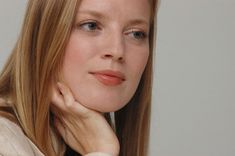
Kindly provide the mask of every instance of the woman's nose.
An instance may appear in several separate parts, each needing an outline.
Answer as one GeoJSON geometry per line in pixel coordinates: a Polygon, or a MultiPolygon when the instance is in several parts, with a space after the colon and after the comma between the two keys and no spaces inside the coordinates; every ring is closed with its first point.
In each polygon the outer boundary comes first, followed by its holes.
{"type": "Polygon", "coordinates": [[[111,59],[115,61],[117,61],[121,63],[123,63],[125,60],[125,42],[123,36],[120,34],[116,35],[118,34],[112,34],[108,39],[106,42],[107,48],[102,54],[102,58],[105,59],[111,59]]]}

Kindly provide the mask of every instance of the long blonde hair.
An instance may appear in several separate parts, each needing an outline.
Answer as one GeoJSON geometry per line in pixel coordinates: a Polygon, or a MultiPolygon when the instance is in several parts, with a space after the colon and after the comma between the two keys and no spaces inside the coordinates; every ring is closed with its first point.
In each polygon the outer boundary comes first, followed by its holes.
{"type": "MultiPolygon", "coordinates": [[[[80,0],[29,0],[22,30],[18,40],[11,54],[0,75],[0,96],[10,103],[8,104],[13,110],[19,124],[24,132],[37,146],[45,155],[52,156],[56,155],[52,142],[50,120],[50,99],[51,95],[50,86],[59,75],[66,45],[69,39],[80,0]]],[[[153,52],[155,39],[155,16],[157,4],[157,0],[150,0],[152,9],[150,36],[150,56],[145,70],[138,88],[134,96],[127,106],[115,113],[117,135],[120,141],[121,149],[120,156],[147,156],[149,134],[150,112],[151,108],[152,64],[153,52]]]]}

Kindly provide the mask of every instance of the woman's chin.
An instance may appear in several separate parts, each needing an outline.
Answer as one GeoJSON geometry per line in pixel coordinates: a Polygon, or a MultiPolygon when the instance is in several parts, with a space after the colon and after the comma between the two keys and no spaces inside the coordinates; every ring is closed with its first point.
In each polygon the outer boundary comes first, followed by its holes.
{"type": "Polygon", "coordinates": [[[113,112],[117,111],[124,107],[125,105],[126,104],[122,104],[116,103],[118,104],[111,104],[113,105],[108,104],[104,104],[100,105],[96,104],[84,104],[84,106],[88,108],[102,113],[113,112]]]}

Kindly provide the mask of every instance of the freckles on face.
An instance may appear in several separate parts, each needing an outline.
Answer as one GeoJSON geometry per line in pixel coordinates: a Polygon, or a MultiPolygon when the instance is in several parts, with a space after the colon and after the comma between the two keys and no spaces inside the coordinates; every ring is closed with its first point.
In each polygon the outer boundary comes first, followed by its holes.
{"type": "Polygon", "coordinates": [[[99,4],[96,0],[82,0],[78,11],[75,24],[65,51],[65,55],[62,70],[63,80],[71,90],[76,100],[86,107],[102,112],[108,112],[115,111],[125,106],[135,93],[144,70],[149,56],[149,45],[148,40],[150,11],[150,7],[147,0],[99,0],[99,4]]]}

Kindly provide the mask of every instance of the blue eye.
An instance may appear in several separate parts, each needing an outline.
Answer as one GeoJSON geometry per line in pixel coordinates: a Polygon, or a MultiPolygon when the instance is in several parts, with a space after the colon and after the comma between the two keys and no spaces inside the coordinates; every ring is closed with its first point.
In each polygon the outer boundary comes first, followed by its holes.
{"type": "Polygon", "coordinates": [[[133,39],[141,40],[145,39],[147,37],[146,33],[142,31],[137,31],[133,30],[128,34],[132,36],[131,37],[135,38],[133,39]]]}
{"type": "Polygon", "coordinates": [[[98,29],[97,23],[95,22],[86,22],[79,25],[80,28],[85,30],[86,31],[96,31],[94,30],[98,29]]]}

